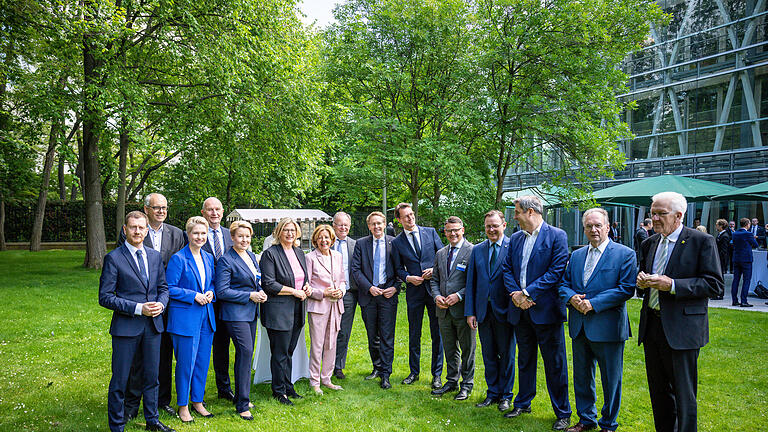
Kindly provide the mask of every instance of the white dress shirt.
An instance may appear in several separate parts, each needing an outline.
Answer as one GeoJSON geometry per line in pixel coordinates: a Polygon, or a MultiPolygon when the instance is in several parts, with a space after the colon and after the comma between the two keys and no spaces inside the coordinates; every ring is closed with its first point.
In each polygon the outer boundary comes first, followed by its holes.
{"type": "Polygon", "coordinates": [[[343,259],[343,265],[345,273],[346,281],[349,281],[349,259],[348,254],[347,239],[342,240],[337,238],[336,243],[336,250],[342,255],[343,259]]]}
{"type": "Polygon", "coordinates": [[[385,283],[386,279],[386,245],[385,238],[383,237],[379,239],[373,239],[373,253],[376,253],[376,243],[380,241],[378,250],[380,266],[378,278],[379,284],[385,283]]]}
{"type": "MultiPolygon", "coordinates": [[[[464,243],[465,239],[462,238],[458,244],[454,247],[454,252],[452,258],[451,256],[451,261],[449,264],[448,271],[450,272],[451,268],[452,268],[455,261],[460,250],[464,243]]],[[[450,253],[450,249],[452,246],[451,247],[449,243],[449,255],[450,253]]]]}
{"type": "MultiPolygon", "coordinates": [[[[140,269],[139,262],[136,253],[137,251],[141,250],[142,254],[141,255],[144,267],[149,277],[149,271],[147,258],[146,254],[146,250],[144,250],[143,243],[140,245],[140,249],[135,247],[127,241],[124,243],[130,252],[138,269],[140,269]]],[[[142,315],[142,311],[144,303],[137,303],[134,312],[135,315],[142,315]]]]}
{"type": "Polygon", "coordinates": [[[587,247],[589,248],[585,262],[585,266],[583,276],[583,281],[585,286],[586,284],[597,265],[610,240],[608,237],[603,242],[596,247],[591,246],[591,244],[587,247]],[[590,259],[594,260],[593,261],[591,269],[588,269],[587,265],[589,264],[590,259]]]}
{"type": "Polygon", "coordinates": [[[204,262],[201,253],[196,256],[193,254],[193,258],[195,261],[200,277],[200,282],[201,292],[203,292],[205,288],[205,283],[206,275],[204,262]]]}
{"type": "Polygon", "coordinates": [[[212,254],[216,257],[215,243],[213,236],[216,235],[219,239],[221,250],[221,254],[223,255],[225,251],[224,248],[223,234],[222,232],[221,225],[216,229],[209,228],[208,235],[208,242],[211,247],[212,254]]]}
{"type": "MultiPolygon", "coordinates": [[[[668,261],[673,251],[681,232],[682,232],[683,226],[682,224],[666,238],[668,241],[666,258],[668,263],[668,261]]],[[[661,240],[660,240],[655,253],[654,258],[653,268],[657,268],[658,262],[660,258],[660,252],[663,242],[663,235],[661,240]]],[[[672,285],[670,291],[671,294],[675,294],[675,284],[673,278],[672,285]]],[[[664,268],[666,268],[666,264],[665,262],[664,268]]]]}
{"type": "Polygon", "coordinates": [[[152,248],[159,252],[161,251],[163,231],[164,225],[162,222],[160,226],[156,231],[150,225],[148,229],[148,234],[152,243],[152,248]]]}
{"type": "Polygon", "coordinates": [[[534,246],[540,232],[541,227],[543,224],[543,220],[531,234],[524,230],[523,231],[526,237],[525,242],[523,247],[521,263],[520,286],[524,294],[529,297],[529,295],[526,289],[527,285],[527,266],[534,246]]]}
{"type": "Polygon", "coordinates": [[[414,251],[416,251],[416,245],[414,245],[414,237],[418,243],[419,248],[421,248],[420,238],[419,233],[419,228],[418,226],[414,226],[414,230],[410,231],[404,229],[405,234],[406,232],[406,237],[414,251]]]}

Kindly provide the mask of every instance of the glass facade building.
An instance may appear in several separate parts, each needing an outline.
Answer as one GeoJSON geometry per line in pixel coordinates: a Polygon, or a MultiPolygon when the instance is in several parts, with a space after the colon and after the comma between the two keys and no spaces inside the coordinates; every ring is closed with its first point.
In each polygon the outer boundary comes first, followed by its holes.
{"type": "MultiPolygon", "coordinates": [[[[683,175],[739,187],[743,187],[768,180],[768,13],[765,0],[659,0],[658,4],[672,17],[666,28],[653,28],[643,48],[625,59],[621,67],[629,77],[627,92],[618,96],[621,101],[636,101],[637,109],[625,112],[623,120],[630,126],[634,138],[617,144],[626,157],[626,166],[611,179],[600,179],[592,184],[596,190],[636,179],[668,174],[683,175]]],[[[711,233],[717,219],[737,220],[742,217],[757,217],[763,225],[768,217],[768,203],[740,201],[716,202],[690,204],[686,220],[688,226],[698,217],[711,233]]],[[[555,208],[547,211],[547,221],[567,230],[571,245],[584,243],[578,211],[555,208]]],[[[647,215],[648,208],[607,207],[613,218],[620,223],[623,243],[631,246],[631,238],[641,219],[647,215]]],[[[504,190],[512,191],[538,185],[546,180],[540,172],[517,169],[505,178],[504,190]]]]}

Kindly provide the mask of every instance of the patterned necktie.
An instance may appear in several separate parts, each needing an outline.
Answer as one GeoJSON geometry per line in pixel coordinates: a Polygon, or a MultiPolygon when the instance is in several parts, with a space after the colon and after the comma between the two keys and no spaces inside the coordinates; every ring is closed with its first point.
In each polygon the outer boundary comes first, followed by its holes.
{"type": "Polygon", "coordinates": [[[454,253],[456,248],[455,247],[451,247],[449,252],[447,264],[448,273],[450,274],[451,269],[451,265],[453,258],[454,253]]]}
{"type": "Polygon", "coordinates": [[[373,282],[374,286],[378,286],[380,282],[379,279],[381,264],[379,253],[380,244],[380,240],[375,239],[374,242],[375,242],[373,262],[373,271],[374,269],[373,282]]]}
{"type": "Polygon", "coordinates": [[[141,275],[144,279],[147,284],[148,284],[148,276],[147,272],[142,255],[143,255],[141,250],[137,250],[136,255],[138,263],[139,270],[141,275]]]}
{"type": "Polygon", "coordinates": [[[410,234],[412,238],[413,244],[417,257],[421,258],[421,248],[417,239],[416,235],[416,231],[412,231],[410,234]]]}
{"type": "Polygon", "coordinates": [[[585,265],[583,276],[583,283],[586,287],[586,285],[593,272],[595,267],[598,260],[599,254],[598,256],[599,248],[590,247],[588,253],[585,265]]]}
{"type": "Polygon", "coordinates": [[[218,230],[213,230],[213,236],[214,254],[216,259],[220,258],[222,254],[221,247],[221,242],[218,235],[218,230]]]}
{"type": "Polygon", "coordinates": [[[498,246],[496,243],[492,243],[492,252],[490,260],[490,263],[489,274],[492,273],[495,267],[496,262],[498,254],[498,246]]]}
{"type": "MultiPolygon", "coordinates": [[[[659,252],[659,259],[655,262],[653,270],[654,274],[661,275],[664,271],[667,264],[668,247],[669,241],[667,237],[664,237],[661,243],[661,249],[659,252]]],[[[660,310],[659,301],[659,293],[657,289],[651,288],[649,294],[649,299],[648,306],[653,309],[660,310]]]]}

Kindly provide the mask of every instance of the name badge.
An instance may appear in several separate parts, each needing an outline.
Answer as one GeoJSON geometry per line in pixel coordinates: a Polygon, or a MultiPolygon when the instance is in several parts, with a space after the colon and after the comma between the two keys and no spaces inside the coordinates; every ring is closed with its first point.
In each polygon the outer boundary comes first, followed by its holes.
{"type": "Polygon", "coordinates": [[[456,267],[456,269],[463,272],[464,271],[466,271],[466,265],[462,264],[457,264],[456,267]]]}
{"type": "Polygon", "coordinates": [[[261,279],[261,273],[257,271],[255,274],[256,279],[259,280],[261,279]]]}

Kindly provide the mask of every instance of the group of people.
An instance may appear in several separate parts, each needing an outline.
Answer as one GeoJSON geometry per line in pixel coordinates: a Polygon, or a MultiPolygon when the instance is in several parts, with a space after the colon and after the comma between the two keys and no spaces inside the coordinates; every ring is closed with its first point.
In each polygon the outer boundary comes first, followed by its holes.
{"type": "Polygon", "coordinates": [[[476,334],[480,339],[487,391],[478,408],[496,405],[507,419],[530,413],[536,390],[537,357],[542,356],[548,392],[555,415],[554,431],[615,430],[620,406],[624,345],[631,332],[625,302],[636,293],[643,295],[638,342],[644,346],[649,389],[656,431],[696,431],[697,353],[708,341],[707,300],[722,294],[723,281],[714,238],[681,225],[688,204],[680,194],[666,192],[652,197],[651,218],[655,234],[643,241],[638,253],[610,239],[608,213],[599,207],[585,211],[581,222],[590,244],[569,254],[566,232],[544,222],[542,203],[533,195],[516,199],[514,217],[521,229],[508,237],[504,214],[493,209],[484,216],[485,241],[473,246],[464,236],[464,221],[453,215],[445,221],[444,232],[449,244],[444,245],[435,229],[417,225],[414,210],[405,202],[395,207],[395,217],[404,229],[398,236],[387,235],[386,215],[373,211],[365,220],[371,234],[358,240],[348,237],[351,219],[344,211],[335,214],[332,226],[319,225],[312,234],[313,251],[306,255],[296,244],[301,232],[298,223],[286,217],[274,229],[272,244],[258,259],[249,249],[253,232],[248,222],[234,221],[228,230],[220,225],[223,207],[216,197],[205,200],[201,215],[187,220],[185,239],[180,230],[164,223],[168,204],[161,194],[148,195],[144,212],[130,212],[126,217],[124,243],[105,257],[99,292],[99,304],[114,311],[111,328],[113,351],[108,403],[109,429],[120,432],[137,411],[139,397],[143,396],[147,430],[173,430],[159,421],[158,408],[177,414],[170,406],[170,357],[175,353],[178,414],[183,422],[192,421],[191,411],[209,418],[202,398],[211,350],[219,397],[232,400],[241,419],[253,420],[249,398],[256,323],[259,316],[269,338],[272,397],[287,406],[300,396],[293,387],[291,358],[307,316],[310,338],[310,388],[319,395],[326,388],[341,390],[330,378],[342,379],[356,305],[360,304],[372,366],[368,380],[378,378],[381,389],[390,389],[399,293],[404,283],[409,332],[409,373],[401,382],[408,386],[420,380],[421,330],[426,308],[431,336],[431,394],[438,397],[455,391],[454,400],[468,400],[474,385],[476,334]],[[573,383],[578,421],[571,426],[564,322],[568,320],[573,353],[573,383]],[[595,390],[595,364],[600,368],[604,403],[598,420],[595,390]],[[229,382],[229,340],[235,344],[234,393],[229,382]],[[518,394],[513,394],[515,376],[518,380],[518,394]],[[445,384],[441,379],[444,361],[446,367],[445,384]]]}

